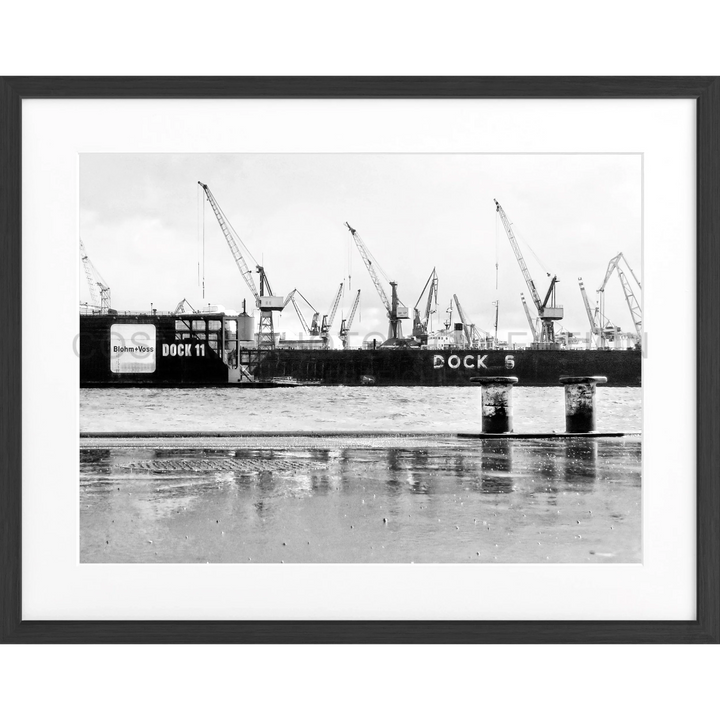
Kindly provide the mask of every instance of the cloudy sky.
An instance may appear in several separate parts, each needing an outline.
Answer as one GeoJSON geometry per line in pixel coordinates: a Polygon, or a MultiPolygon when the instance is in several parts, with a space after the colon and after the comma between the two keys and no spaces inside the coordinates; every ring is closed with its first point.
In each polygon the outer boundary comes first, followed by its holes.
{"type": "MultiPolygon", "coordinates": [[[[519,296],[528,291],[493,203],[496,197],[508,214],[541,297],[549,286],[548,272],[559,277],[557,302],[565,306],[565,329],[585,333],[589,328],[577,282],[582,276],[593,304],[611,257],[622,251],[639,277],[641,269],[641,161],[639,155],[255,154],[83,154],[80,161],[80,232],[90,258],[112,290],[112,305],[119,310],[172,310],[183,297],[197,308],[210,302],[240,311],[244,298],[251,309],[254,303],[198,182],[206,183],[252,256],[245,257],[252,270],[255,261],[264,265],[275,294],[284,295],[296,287],[322,315],[328,312],[340,282],[346,285],[333,329],[338,332],[341,317],[348,315],[356,290],[361,289],[361,306],[352,328],[361,336],[374,331],[387,332],[386,314],[344,221],[356,229],[388,278],[397,282],[401,302],[413,308],[434,266],[439,276],[439,305],[432,327],[441,327],[454,292],[472,322],[491,332],[494,321],[493,301],[499,300],[499,336],[529,331],[519,296]],[[205,298],[201,286],[203,237],[205,298]],[[496,290],[496,260],[500,268],[496,290]]],[[[611,279],[606,294],[607,316],[628,331],[633,328],[617,276],[611,279]]],[[[292,337],[301,327],[290,305],[275,326],[292,337]]],[[[91,299],[81,272],[80,301],[91,299]]],[[[412,322],[404,321],[404,333],[409,336],[412,322]]]]}

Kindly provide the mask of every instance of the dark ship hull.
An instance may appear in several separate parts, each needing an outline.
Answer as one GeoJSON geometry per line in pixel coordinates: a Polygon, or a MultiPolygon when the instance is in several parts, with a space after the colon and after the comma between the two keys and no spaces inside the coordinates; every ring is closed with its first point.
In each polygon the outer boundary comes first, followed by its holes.
{"type": "Polygon", "coordinates": [[[210,314],[177,315],[80,315],[80,387],[262,387],[290,384],[406,386],[469,386],[471,378],[486,375],[515,375],[520,385],[533,386],[557,385],[562,375],[605,375],[609,386],[641,386],[641,353],[637,350],[443,350],[404,348],[365,350],[282,349],[258,352],[247,339],[243,341],[236,322],[228,316],[210,314]]]}

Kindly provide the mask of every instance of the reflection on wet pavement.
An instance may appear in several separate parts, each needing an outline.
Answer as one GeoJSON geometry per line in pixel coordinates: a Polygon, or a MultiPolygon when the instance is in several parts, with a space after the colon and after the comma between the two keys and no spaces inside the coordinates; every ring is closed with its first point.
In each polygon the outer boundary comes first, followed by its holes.
{"type": "Polygon", "coordinates": [[[478,562],[641,562],[641,444],[639,438],[504,439],[470,440],[418,436],[355,443],[340,439],[304,439],[304,444],[289,444],[286,438],[217,444],[213,448],[177,447],[86,447],[81,450],[80,506],[81,518],[81,562],[264,563],[292,562],[443,563],[478,562]]]}

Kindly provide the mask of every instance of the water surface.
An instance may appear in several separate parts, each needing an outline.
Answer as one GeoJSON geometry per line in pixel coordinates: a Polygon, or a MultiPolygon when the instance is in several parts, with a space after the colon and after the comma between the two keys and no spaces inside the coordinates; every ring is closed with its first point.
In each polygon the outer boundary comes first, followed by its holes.
{"type": "Polygon", "coordinates": [[[81,453],[80,515],[81,523],[81,562],[345,563],[596,562],[639,562],[641,558],[640,441],[636,438],[587,438],[532,440],[463,440],[421,436],[413,438],[365,438],[352,441],[336,438],[275,438],[217,441],[212,448],[117,447],[84,449],[81,453]]]}
{"type": "MultiPolygon", "coordinates": [[[[403,432],[479,432],[480,416],[480,387],[372,387],[317,386],[307,387],[260,389],[220,388],[176,389],[80,389],[80,431],[154,431],[171,430],[204,431],[325,431],[329,430],[403,432]]],[[[519,432],[564,431],[564,410],[563,387],[557,387],[515,387],[513,391],[514,429],[519,432]]],[[[601,386],[597,390],[598,430],[636,432],[642,429],[642,388],[605,388],[601,386]]]]}

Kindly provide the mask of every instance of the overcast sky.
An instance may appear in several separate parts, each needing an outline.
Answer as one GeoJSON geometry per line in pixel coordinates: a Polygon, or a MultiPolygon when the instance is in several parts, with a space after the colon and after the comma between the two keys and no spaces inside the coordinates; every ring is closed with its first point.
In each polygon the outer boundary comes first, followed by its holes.
{"type": "MultiPolygon", "coordinates": [[[[254,304],[211,209],[197,183],[206,183],[254,258],[264,266],[276,295],[285,295],[296,287],[322,315],[328,312],[340,282],[346,285],[333,329],[335,334],[349,311],[357,289],[361,289],[361,306],[352,328],[362,336],[373,331],[387,332],[387,316],[344,221],[352,224],[391,281],[397,281],[400,300],[412,309],[433,267],[438,270],[440,303],[432,327],[441,327],[454,292],[472,322],[491,332],[494,321],[493,301],[499,300],[499,337],[504,340],[510,331],[529,331],[519,296],[522,291],[533,305],[493,202],[496,197],[509,217],[541,297],[548,287],[547,271],[559,277],[557,302],[565,307],[565,329],[586,333],[589,326],[578,287],[578,276],[584,279],[592,305],[611,257],[622,251],[638,277],[641,271],[641,160],[639,155],[253,154],[82,154],[80,162],[80,230],[88,255],[111,289],[113,307],[119,310],[171,310],[185,297],[197,308],[212,302],[239,311],[245,298],[250,311],[254,304]],[[204,234],[205,299],[197,280],[204,234]],[[495,261],[499,262],[499,283],[496,291],[495,261]]],[[[625,330],[633,327],[618,278],[611,278],[606,295],[606,315],[625,330]]],[[[301,329],[291,305],[276,322],[276,328],[292,336],[301,329]]],[[[80,301],[90,300],[85,277],[81,274],[80,301]]],[[[404,321],[403,333],[410,336],[413,323],[404,321]]]]}

